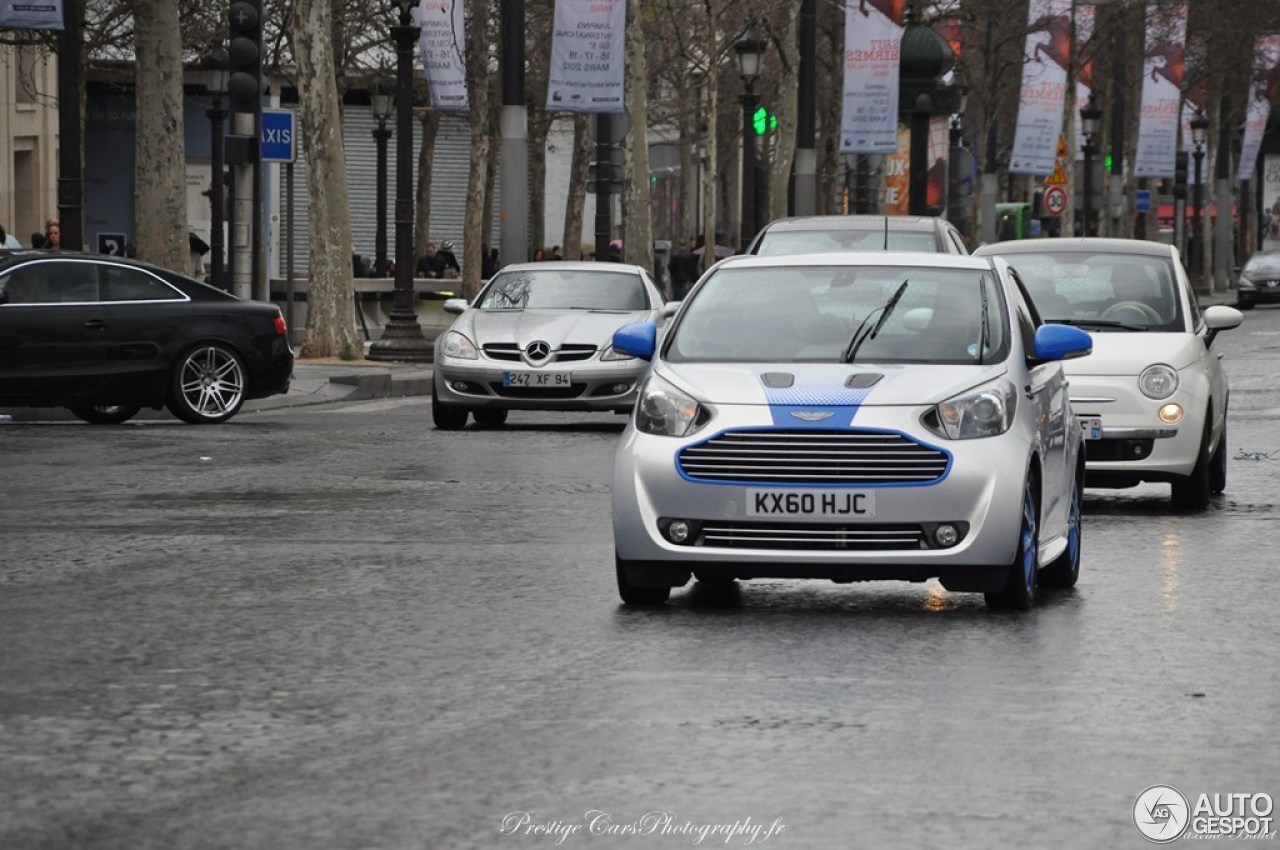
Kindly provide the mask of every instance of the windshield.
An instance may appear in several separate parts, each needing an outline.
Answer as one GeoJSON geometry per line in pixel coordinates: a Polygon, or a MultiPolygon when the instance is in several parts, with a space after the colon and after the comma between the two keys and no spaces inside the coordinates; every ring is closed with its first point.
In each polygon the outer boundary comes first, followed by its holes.
{"type": "Polygon", "coordinates": [[[1007,258],[1018,272],[1044,321],[1070,323],[1102,330],[1180,332],[1184,330],[1183,312],[1176,279],[1168,259],[1163,257],[1115,253],[1048,252],[1043,254],[1011,254],[1007,258]]]}
{"type": "Polygon", "coordinates": [[[915,251],[933,253],[940,252],[934,233],[923,231],[895,231],[891,229],[886,236],[884,227],[868,229],[796,231],[792,230],[765,231],[756,251],[757,255],[817,254],[843,252],[885,251],[915,251]]]}
{"type": "Polygon", "coordinates": [[[992,273],[984,271],[910,267],[805,266],[786,268],[721,268],[710,274],[687,304],[664,354],[670,361],[762,362],[855,362],[974,364],[1005,359],[1008,339],[1005,301],[992,273]],[[982,352],[983,296],[984,287],[988,301],[986,347],[982,352]]]}
{"type": "Polygon", "coordinates": [[[1262,254],[1256,254],[1248,260],[1243,270],[1246,274],[1258,273],[1263,274],[1273,274],[1280,273],[1280,253],[1276,252],[1262,254]]]}
{"type": "Polygon", "coordinates": [[[618,311],[637,311],[650,309],[649,300],[639,274],[605,270],[584,269],[580,270],[512,270],[499,273],[484,292],[476,306],[483,310],[572,309],[618,311]]]}

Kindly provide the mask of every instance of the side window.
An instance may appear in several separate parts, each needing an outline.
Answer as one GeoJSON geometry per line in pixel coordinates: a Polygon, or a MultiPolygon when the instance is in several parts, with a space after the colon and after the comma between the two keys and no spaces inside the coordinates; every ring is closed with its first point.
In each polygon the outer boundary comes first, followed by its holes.
{"type": "Polygon", "coordinates": [[[44,269],[45,264],[36,263],[20,266],[0,276],[0,289],[7,293],[10,304],[31,304],[48,303],[53,300],[50,294],[44,269]]]}
{"type": "Polygon", "coordinates": [[[182,296],[176,290],[149,274],[137,269],[121,266],[107,266],[105,270],[103,300],[112,302],[133,301],[180,300],[182,296]]]}
{"type": "Polygon", "coordinates": [[[1012,301],[1018,329],[1022,339],[1024,353],[1029,357],[1034,350],[1035,332],[1037,327],[1040,323],[1039,316],[1035,311],[1022,283],[1017,274],[1010,270],[1010,274],[1016,285],[1014,289],[1012,301]]]}
{"type": "Polygon", "coordinates": [[[34,262],[15,268],[0,279],[0,285],[9,295],[10,304],[89,303],[98,302],[97,274],[93,264],[74,262],[34,262]]]}
{"type": "Polygon", "coordinates": [[[1193,332],[1200,328],[1202,321],[1202,315],[1195,291],[1188,286],[1185,286],[1189,307],[1191,326],[1193,332]]]}

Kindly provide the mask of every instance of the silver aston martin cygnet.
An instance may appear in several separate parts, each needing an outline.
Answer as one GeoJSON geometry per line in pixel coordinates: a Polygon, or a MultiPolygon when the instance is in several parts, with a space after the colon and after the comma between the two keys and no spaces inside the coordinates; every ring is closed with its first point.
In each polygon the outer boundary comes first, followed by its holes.
{"type": "Polygon", "coordinates": [[[444,311],[461,315],[436,339],[432,415],[437,429],[462,429],[471,413],[478,425],[501,426],[511,409],[629,411],[636,400],[636,386],[648,368],[648,363],[610,347],[612,332],[629,322],[659,322],[663,302],[661,293],[642,267],[616,263],[571,262],[542,262],[508,266],[492,278],[470,306],[463,298],[445,301],[444,311]]]}
{"type": "Polygon", "coordinates": [[[652,322],[635,323],[613,334],[613,350],[653,361],[617,455],[612,491],[617,583],[624,603],[659,604],[691,577],[710,583],[756,578],[822,578],[842,582],[887,579],[922,581],[936,577],[948,590],[985,592],[989,606],[1025,609],[1034,604],[1038,584],[1072,587],[1080,567],[1080,515],[1084,468],[1081,429],[1072,413],[1060,361],[1089,354],[1092,338],[1079,328],[1040,324],[1004,260],[915,253],[848,254],[731,258],[708,272],[659,337],[652,322]]]}

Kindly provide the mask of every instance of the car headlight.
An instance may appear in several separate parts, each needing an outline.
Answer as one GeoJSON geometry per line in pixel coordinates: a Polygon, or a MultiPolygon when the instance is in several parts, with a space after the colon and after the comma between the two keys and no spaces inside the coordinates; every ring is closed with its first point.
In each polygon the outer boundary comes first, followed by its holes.
{"type": "Polygon", "coordinates": [[[682,437],[694,433],[706,424],[711,417],[708,409],[686,394],[655,375],[651,375],[640,388],[635,415],[636,429],[644,433],[667,436],[682,437]]]}
{"type": "Polygon", "coordinates": [[[1149,367],[1141,373],[1138,381],[1139,387],[1143,394],[1149,398],[1157,400],[1169,397],[1177,390],[1179,383],[1178,373],[1169,366],[1162,364],[1156,364],[1149,367]]]}
{"type": "Polygon", "coordinates": [[[1005,433],[1012,425],[1017,403],[1017,390],[1010,381],[1002,379],[976,390],[940,403],[923,418],[924,425],[938,435],[952,440],[971,439],[995,436],[1005,433]]]}
{"type": "Polygon", "coordinates": [[[455,331],[450,331],[445,336],[442,342],[442,351],[445,356],[460,359],[478,359],[478,353],[474,343],[463,334],[455,331]]]}
{"type": "Polygon", "coordinates": [[[1242,277],[1238,282],[1238,289],[1251,290],[1256,290],[1256,285],[1252,280],[1242,277]]]}
{"type": "Polygon", "coordinates": [[[604,349],[600,357],[601,361],[615,361],[632,360],[636,358],[617,351],[610,345],[604,349]]]}

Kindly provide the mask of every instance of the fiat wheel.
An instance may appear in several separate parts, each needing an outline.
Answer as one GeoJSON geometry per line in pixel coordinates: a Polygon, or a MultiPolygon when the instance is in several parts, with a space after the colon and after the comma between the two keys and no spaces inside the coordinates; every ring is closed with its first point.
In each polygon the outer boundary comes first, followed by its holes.
{"type": "Polygon", "coordinates": [[[240,357],[228,347],[219,343],[203,343],[192,348],[180,357],[172,375],[168,408],[175,417],[192,424],[214,424],[227,421],[238,412],[244,400],[247,387],[246,372],[240,357]]]}

